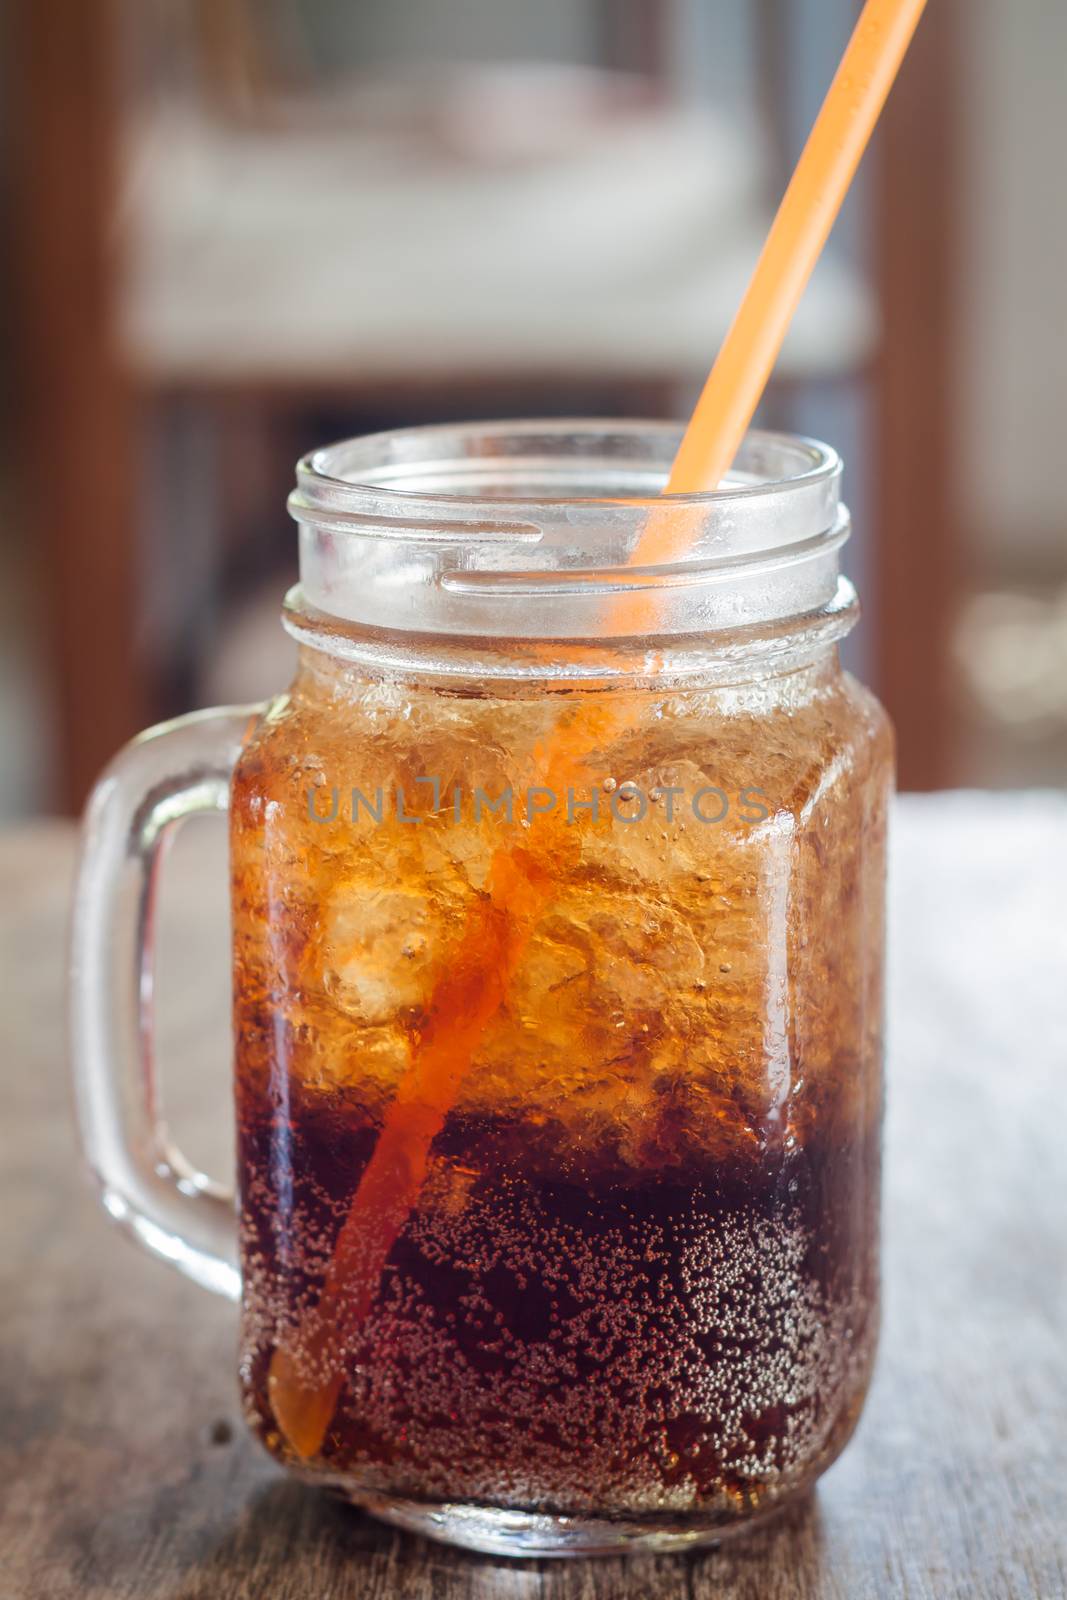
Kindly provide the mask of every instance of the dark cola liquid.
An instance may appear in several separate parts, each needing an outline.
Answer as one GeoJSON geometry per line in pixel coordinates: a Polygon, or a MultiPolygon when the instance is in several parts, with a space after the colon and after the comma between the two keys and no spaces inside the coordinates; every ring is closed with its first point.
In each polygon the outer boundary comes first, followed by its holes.
{"type": "Polygon", "coordinates": [[[242,1384],[250,1423],[277,1458],[371,1503],[389,1497],[706,1529],[772,1504],[811,1482],[846,1440],[861,1403],[875,1346],[884,856],[890,737],[876,706],[827,665],[740,687],[596,692],[381,682],[316,659],[246,745],[232,787],[234,978],[244,1277],[242,1384]],[[657,801],[633,827],[590,816],[517,828],[502,814],[439,811],[420,775],[439,775],[445,793],[521,791],[563,720],[590,740],[592,778],[681,795],[760,788],[771,816],[752,826],[734,814],[705,827],[689,803],[657,801]],[[422,819],[315,821],[306,796],[382,792],[421,796],[422,819]],[[370,1239],[373,1270],[349,1272],[354,1241],[370,1239]],[[503,973],[496,992],[477,977],[503,973]]]}
{"type": "MultiPolygon", "coordinates": [[[[641,1175],[594,1168],[580,1158],[553,1162],[540,1128],[453,1116],[437,1140],[419,1205],[393,1246],[369,1315],[359,1329],[338,1328],[327,1358],[343,1382],[315,1467],[353,1489],[537,1510],[625,1515],[696,1510],[728,1517],[770,1502],[816,1475],[842,1446],[858,1414],[873,1354],[876,1325],[877,1139],[762,1152],[761,1159],[725,1166],[691,1164],[641,1175]]],[[[315,1303],[335,1240],[378,1132],[352,1104],[317,1096],[313,1107],[297,1098],[284,1116],[251,1101],[242,1106],[240,1130],[246,1294],[243,1375],[249,1419],[272,1452],[294,1459],[272,1415],[268,1374],[276,1342],[291,1340],[315,1303]]]]}

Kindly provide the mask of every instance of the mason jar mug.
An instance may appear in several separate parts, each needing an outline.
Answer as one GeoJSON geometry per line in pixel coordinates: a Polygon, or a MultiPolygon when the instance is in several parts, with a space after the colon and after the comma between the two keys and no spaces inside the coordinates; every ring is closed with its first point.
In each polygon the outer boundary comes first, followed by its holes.
{"type": "Polygon", "coordinates": [[[73,1050],[84,1142],[110,1213],[190,1277],[241,1302],[240,1387],[248,1425],[283,1466],[402,1526],[484,1551],[536,1555],[711,1543],[805,1492],[847,1441],[863,1401],[876,1344],[885,834],[892,736],[877,702],[839,667],[836,645],[857,617],[854,592],[838,569],[848,525],[835,453],[807,439],[753,432],[717,493],[659,497],[679,433],[670,425],[554,422],[413,429],[341,443],[304,459],[290,506],[300,530],[300,585],[285,599],[284,624],[299,645],[295,682],[268,705],[203,712],[148,731],[121,753],[96,788],[87,815],[73,936],[73,1050]],[[231,843],[236,1189],[207,1180],[173,1149],[160,1120],[149,1013],[115,999],[117,968],[132,961],[149,991],[155,870],[165,838],[191,812],[229,809],[231,843]],[[670,551],[644,562],[638,545],[651,517],[670,521],[670,551]]]}

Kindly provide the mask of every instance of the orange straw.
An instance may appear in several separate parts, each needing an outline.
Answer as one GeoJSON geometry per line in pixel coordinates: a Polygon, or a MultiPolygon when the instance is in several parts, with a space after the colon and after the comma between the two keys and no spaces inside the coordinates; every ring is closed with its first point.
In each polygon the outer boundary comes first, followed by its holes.
{"type": "MultiPolygon", "coordinates": [[[[319,1301],[290,1342],[279,1343],[269,1368],[270,1398],[278,1425],[294,1450],[306,1460],[321,1450],[344,1381],[330,1354],[368,1315],[390,1250],[420,1196],[432,1142],[442,1127],[490,1021],[501,1005],[526,944],[551,897],[553,884],[544,849],[535,852],[527,844],[494,853],[485,896],[468,917],[447,971],[428,1001],[429,1024],[414,1043],[414,1051],[338,1237],[319,1301]]],[[[714,490],[729,469],[761,396],[804,288],[830,231],[924,7],[926,0],[867,0],[783,200],[748,288],[687,428],[666,487],[667,495],[714,490]]],[[[629,560],[631,565],[653,565],[685,554],[685,523],[665,506],[649,516],[629,560]]],[[[604,713],[589,712],[561,723],[544,754],[545,780],[555,789],[581,766],[580,749],[588,746],[591,718],[604,713]]],[[[615,601],[628,626],[644,618],[649,601],[641,596],[615,601]]]]}

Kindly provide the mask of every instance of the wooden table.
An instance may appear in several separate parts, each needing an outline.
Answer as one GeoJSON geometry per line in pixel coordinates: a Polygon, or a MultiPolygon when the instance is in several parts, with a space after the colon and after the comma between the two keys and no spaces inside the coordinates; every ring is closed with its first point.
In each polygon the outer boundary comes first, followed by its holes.
{"type": "MultiPolygon", "coordinates": [[[[242,1431],[233,1384],[235,1314],[110,1232],[76,1159],[65,1080],[61,997],[65,914],[74,843],[66,826],[41,827],[0,840],[0,1061],[3,1074],[0,1327],[0,1595],[5,1600],[134,1597],[138,1600],[331,1600],[336,1597],[707,1600],[905,1597],[1056,1600],[1067,1593],[1066,1145],[1063,1078],[1067,1067],[1067,798],[1043,795],[933,797],[901,803],[894,838],[885,1319],[879,1370],[859,1433],[813,1498],[786,1521],[716,1552],[629,1561],[515,1563],[471,1556],[403,1537],[284,1477],[242,1431]]],[[[174,1119],[198,1158],[225,1159],[225,991],[221,831],[191,830],[166,895],[165,1045],[174,1119]]]]}

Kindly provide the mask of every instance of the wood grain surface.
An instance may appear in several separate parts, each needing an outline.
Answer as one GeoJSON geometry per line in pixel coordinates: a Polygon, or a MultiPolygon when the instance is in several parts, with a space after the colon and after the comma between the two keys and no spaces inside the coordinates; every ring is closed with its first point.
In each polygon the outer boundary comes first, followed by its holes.
{"type": "MultiPolygon", "coordinates": [[[[923,797],[900,804],[894,829],[885,1314],[877,1378],[858,1435],[811,1499],[785,1521],[716,1551],[652,1559],[515,1563],[468,1555],[396,1534],[281,1474],[244,1432],[235,1401],[235,1312],[132,1248],[104,1220],[76,1156],[65,1076],[61,989],[73,836],[65,826],[40,827],[0,839],[0,1158],[0,1595],[1,1599],[272,1600],[393,1600],[623,1600],[866,1600],[887,1595],[938,1600],[1059,1600],[1067,1594],[1067,1151],[1063,1094],[1067,1064],[1067,799],[1049,795],[923,797]]],[[[219,1169],[228,1149],[222,831],[192,829],[166,885],[163,996],[169,1097],[181,1136],[219,1169]]]]}

